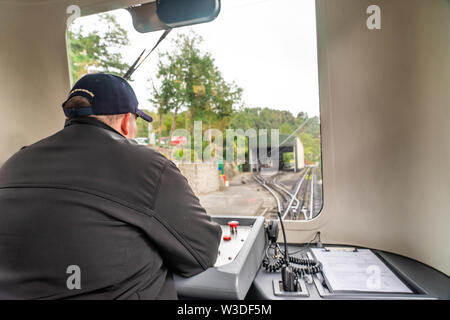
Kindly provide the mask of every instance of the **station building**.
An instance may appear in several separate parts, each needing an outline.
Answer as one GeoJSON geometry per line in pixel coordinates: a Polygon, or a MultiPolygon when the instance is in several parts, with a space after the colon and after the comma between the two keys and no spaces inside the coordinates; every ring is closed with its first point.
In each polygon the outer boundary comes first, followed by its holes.
{"type": "Polygon", "coordinates": [[[282,170],[292,170],[296,172],[305,167],[304,148],[300,138],[294,135],[280,134],[278,143],[272,143],[270,135],[259,135],[257,141],[256,146],[249,144],[249,157],[250,171],[254,172],[258,171],[262,168],[266,168],[282,170]],[[286,161],[286,159],[291,159],[294,161],[286,161]]]}

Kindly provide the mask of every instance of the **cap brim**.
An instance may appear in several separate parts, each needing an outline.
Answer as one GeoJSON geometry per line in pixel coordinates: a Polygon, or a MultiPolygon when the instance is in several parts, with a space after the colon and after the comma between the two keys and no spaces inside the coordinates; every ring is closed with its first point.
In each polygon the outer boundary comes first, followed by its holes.
{"type": "Polygon", "coordinates": [[[149,115],[140,110],[137,110],[136,115],[149,122],[152,122],[153,120],[153,118],[149,115]]]}

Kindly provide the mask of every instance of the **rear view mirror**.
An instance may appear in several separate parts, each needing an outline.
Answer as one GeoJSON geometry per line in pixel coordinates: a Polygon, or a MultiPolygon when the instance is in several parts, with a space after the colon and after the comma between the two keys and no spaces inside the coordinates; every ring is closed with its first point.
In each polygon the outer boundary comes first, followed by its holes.
{"type": "Polygon", "coordinates": [[[208,22],[213,20],[218,16],[220,9],[220,0],[159,0],[157,3],[157,13],[160,20],[164,23],[171,27],[177,27],[208,22]]]}
{"type": "Polygon", "coordinates": [[[220,0],[157,0],[157,1],[129,8],[128,10],[132,16],[134,26],[137,31],[142,33],[179,27],[208,22],[214,20],[218,15],[220,11],[220,0]]]}

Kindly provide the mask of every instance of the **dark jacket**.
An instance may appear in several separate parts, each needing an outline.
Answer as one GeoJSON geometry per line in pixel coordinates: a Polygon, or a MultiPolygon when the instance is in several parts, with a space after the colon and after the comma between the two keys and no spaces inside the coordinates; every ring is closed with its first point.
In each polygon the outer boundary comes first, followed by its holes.
{"type": "Polygon", "coordinates": [[[177,299],[171,272],[187,277],[194,275],[212,266],[216,260],[221,233],[220,227],[212,222],[177,167],[157,151],[129,140],[108,126],[93,118],[80,118],[67,121],[63,130],[20,151],[10,158],[0,170],[0,299],[46,299],[69,298],[96,299],[177,299]],[[75,273],[71,266],[79,267],[80,290],[66,284],[74,282],[75,273]]]}

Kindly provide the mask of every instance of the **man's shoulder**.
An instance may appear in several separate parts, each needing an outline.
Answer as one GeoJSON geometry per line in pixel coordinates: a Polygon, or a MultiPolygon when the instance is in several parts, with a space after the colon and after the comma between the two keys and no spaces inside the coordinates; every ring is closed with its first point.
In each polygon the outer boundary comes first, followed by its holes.
{"type": "Polygon", "coordinates": [[[142,174],[148,170],[152,172],[160,171],[160,174],[166,174],[169,172],[175,171],[176,173],[180,173],[178,167],[170,158],[153,147],[152,146],[140,145],[132,141],[124,141],[120,142],[125,146],[119,148],[117,151],[124,152],[128,155],[127,157],[132,161],[135,166],[137,170],[141,170],[142,174]]]}
{"type": "Polygon", "coordinates": [[[171,162],[166,156],[151,146],[141,145],[132,140],[126,140],[122,142],[129,153],[133,155],[139,159],[146,160],[152,159],[152,160],[160,162],[166,165],[171,162]]]}
{"type": "Polygon", "coordinates": [[[35,150],[34,149],[38,148],[43,145],[45,146],[48,140],[49,140],[54,136],[56,135],[56,133],[52,135],[35,142],[28,145],[26,145],[19,147],[15,153],[10,156],[4,164],[11,162],[20,158],[22,158],[28,154],[33,152],[35,150]]]}
{"type": "Polygon", "coordinates": [[[173,178],[177,177],[185,179],[184,175],[181,172],[177,164],[168,157],[153,147],[149,146],[141,145],[130,142],[127,147],[131,149],[126,151],[133,156],[132,157],[139,168],[153,168],[151,169],[159,168],[162,175],[167,175],[173,178]]]}

